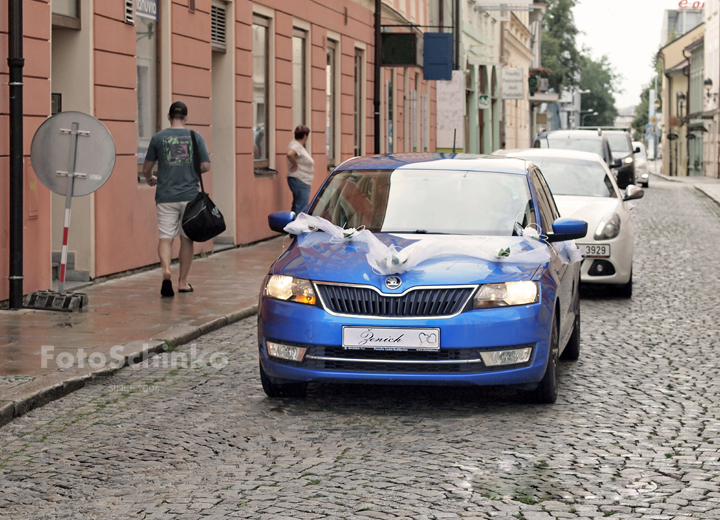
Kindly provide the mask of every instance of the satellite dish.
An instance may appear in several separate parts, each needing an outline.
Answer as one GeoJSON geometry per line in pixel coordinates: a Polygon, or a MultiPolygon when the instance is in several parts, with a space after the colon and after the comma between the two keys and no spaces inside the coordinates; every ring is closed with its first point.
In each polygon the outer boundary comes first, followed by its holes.
{"type": "Polygon", "coordinates": [[[60,112],[46,120],[37,130],[31,143],[31,161],[33,169],[41,183],[56,194],[67,195],[68,185],[73,185],[71,196],[75,197],[87,195],[99,189],[108,179],[114,168],[116,153],[114,142],[110,133],[102,122],[90,115],[76,111],[60,112]],[[74,183],[68,183],[68,172],[74,175],[74,183]]]}

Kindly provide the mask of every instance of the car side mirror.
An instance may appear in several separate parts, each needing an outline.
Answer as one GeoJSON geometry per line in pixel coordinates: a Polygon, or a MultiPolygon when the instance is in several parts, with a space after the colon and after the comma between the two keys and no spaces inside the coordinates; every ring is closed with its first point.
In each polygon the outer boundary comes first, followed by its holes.
{"type": "Polygon", "coordinates": [[[625,195],[623,199],[625,201],[643,198],[644,194],[644,190],[636,185],[628,185],[625,191],[625,195]]]}
{"type": "Polygon", "coordinates": [[[291,211],[281,211],[279,212],[275,212],[269,215],[268,218],[269,227],[274,231],[281,233],[285,233],[284,228],[290,223],[295,220],[296,214],[291,211]]]}
{"type": "Polygon", "coordinates": [[[558,218],[553,223],[553,233],[548,235],[547,242],[557,242],[583,238],[587,235],[588,223],[582,220],[570,218],[558,218]]]}
{"type": "Polygon", "coordinates": [[[634,154],[638,154],[641,153],[641,149],[640,147],[636,147],[633,151],[634,154]]]}

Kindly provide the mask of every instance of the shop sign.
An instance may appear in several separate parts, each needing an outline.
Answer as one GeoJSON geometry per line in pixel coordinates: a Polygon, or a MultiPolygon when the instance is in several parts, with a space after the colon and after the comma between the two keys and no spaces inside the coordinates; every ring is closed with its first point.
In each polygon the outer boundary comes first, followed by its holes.
{"type": "Polygon", "coordinates": [[[523,69],[502,68],[502,99],[524,99],[524,74],[523,69]]]}
{"type": "Polygon", "coordinates": [[[136,14],[138,17],[150,20],[157,22],[158,4],[157,0],[136,0],[136,14]]]}

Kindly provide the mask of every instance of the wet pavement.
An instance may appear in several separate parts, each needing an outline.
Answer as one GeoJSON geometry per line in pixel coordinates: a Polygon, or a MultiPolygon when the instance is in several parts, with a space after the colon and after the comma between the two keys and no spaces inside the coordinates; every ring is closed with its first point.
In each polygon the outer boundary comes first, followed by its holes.
{"type": "MultiPolygon", "coordinates": [[[[250,311],[257,303],[260,285],[270,265],[283,249],[283,238],[276,238],[256,245],[228,250],[194,260],[189,278],[195,292],[186,294],[176,293],[174,298],[160,298],[160,268],[107,281],[80,289],[88,296],[89,303],[83,310],[69,313],[39,310],[0,311],[0,407],[18,399],[32,388],[38,390],[94,371],[100,364],[89,361],[110,360],[112,347],[131,344],[137,350],[150,343],[186,335],[244,309],[250,311]]],[[[176,263],[172,268],[175,282],[178,268],[176,263]]],[[[0,426],[4,423],[0,412],[0,426]]]]}

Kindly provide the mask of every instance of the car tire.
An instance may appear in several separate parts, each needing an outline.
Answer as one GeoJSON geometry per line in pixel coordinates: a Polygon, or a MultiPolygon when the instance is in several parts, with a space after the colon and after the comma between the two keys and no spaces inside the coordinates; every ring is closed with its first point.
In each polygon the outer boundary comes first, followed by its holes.
{"type": "Polygon", "coordinates": [[[621,285],[616,288],[616,292],[618,296],[625,298],[632,298],[633,282],[632,271],[631,269],[630,277],[629,281],[625,284],[621,285]]]}
{"type": "Polygon", "coordinates": [[[548,361],[545,373],[542,380],[534,390],[527,393],[528,398],[532,403],[547,404],[551,404],[556,402],[558,393],[558,377],[559,355],[559,334],[556,316],[553,316],[553,322],[550,339],[548,361]]]}
{"type": "Polygon", "coordinates": [[[260,365],[260,376],[262,387],[267,396],[271,398],[288,397],[300,398],[305,397],[308,384],[305,382],[277,384],[273,382],[265,372],[261,363],[260,365]]]}
{"type": "Polygon", "coordinates": [[[580,310],[580,303],[579,294],[578,294],[576,306],[576,312],[574,320],[573,331],[571,336],[567,344],[560,357],[561,360],[568,361],[575,361],[579,359],[580,353],[580,333],[581,329],[580,310]]]}

